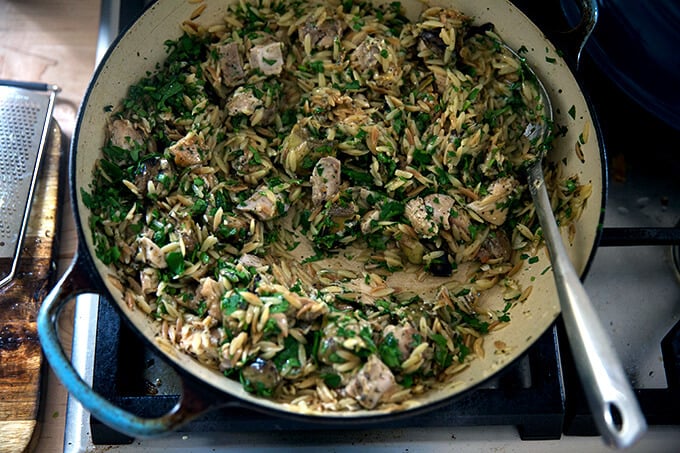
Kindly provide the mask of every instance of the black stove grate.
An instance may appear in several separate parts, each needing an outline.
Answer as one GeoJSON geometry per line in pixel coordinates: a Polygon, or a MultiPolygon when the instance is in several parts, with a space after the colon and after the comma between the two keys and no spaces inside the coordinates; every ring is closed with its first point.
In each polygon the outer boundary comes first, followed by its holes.
{"type": "MultiPolygon", "coordinates": [[[[614,161],[620,158],[630,167],[636,168],[636,172],[655,176],[663,180],[676,181],[680,170],[680,162],[674,154],[680,141],[680,130],[675,130],[636,104],[613,84],[598,68],[588,54],[584,54],[579,74],[594,109],[598,115],[608,159],[610,181],[625,177],[614,161]]],[[[635,393],[648,425],[680,425],[680,414],[677,410],[680,405],[680,322],[666,334],[661,343],[662,359],[668,387],[660,389],[634,388],[635,393]]],[[[559,326],[559,337],[563,339],[562,358],[567,397],[564,433],[568,435],[599,435],[585,398],[585,394],[575,370],[563,326],[559,326]]],[[[650,218],[650,224],[644,227],[603,227],[599,247],[674,247],[676,256],[680,247],[680,218],[674,227],[661,227],[650,218]]],[[[654,300],[640,300],[639,304],[648,304],[653,309],[654,300]]],[[[677,200],[659,200],[660,204],[677,202],[677,200]]]]}
{"type": "MultiPolygon", "coordinates": [[[[630,167],[644,168],[643,173],[668,181],[676,181],[680,170],[680,162],[677,158],[680,129],[674,129],[636,103],[616,86],[599,68],[589,55],[586,47],[576,76],[588,97],[592,109],[597,116],[607,156],[609,182],[625,180],[625,175],[621,175],[621,162],[630,167]]],[[[680,414],[677,410],[680,405],[680,322],[668,332],[661,343],[662,357],[668,387],[661,389],[634,389],[647,423],[651,425],[680,425],[680,414]]],[[[557,324],[560,341],[566,397],[564,435],[599,435],[574,366],[564,327],[560,320],[557,324]]],[[[674,257],[680,256],[680,218],[674,227],[660,227],[653,218],[650,223],[641,227],[604,227],[598,247],[647,247],[674,246],[674,257]]],[[[540,7],[530,0],[512,0],[523,12],[543,30],[564,30],[568,28],[561,11],[561,5],[568,0],[542,2],[540,7]]],[[[599,33],[617,36],[609,21],[600,20],[595,30],[595,36],[599,33]]],[[[599,1],[600,7],[601,20],[608,13],[599,1]]],[[[640,304],[649,304],[653,310],[653,300],[640,300],[640,304]]],[[[661,204],[678,202],[666,199],[660,200],[661,204]]]]}
{"type": "MultiPolygon", "coordinates": [[[[527,440],[559,439],[562,433],[565,408],[565,398],[559,354],[559,344],[556,327],[547,331],[530,349],[525,356],[502,373],[492,388],[479,388],[464,393],[444,406],[421,413],[378,422],[362,421],[362,428],[439,427],[507,425],[516,426],[521,438],[527,440]]],[[[101,297],[99,306],[93,377],[93,389],[115,404],[139,416],[152,417],[165,413],[178,401],[179,395],[151,394],[156,390],[147,382],[143,372],[150,360],[159,362],[136,335],[121,319],[117,310],[105,299],[101,297]]],[[[356,429],[358,425],[351,423],[337,424],[302,422],[298,419],[289,419],[258,412],[240,405],[237,399],[224,396],[230,407],[210,411],[181,429],[186,432],[223,432],[227,437],[229,432],[245,432],[263,430],[292,430],[356,429]]],[[[132,439],[111,429],[92,417],[90,425],[94,445],[110,445],[130,443],[132,439]]]]}
{"type": "MultiPolygon", "coordinates": [[[[636,389],[635,393],[643,413],[649,425],[680,425],[680,414],[677,410],[680,405],[680,324],[677,324],[662,341],[663,360],[666,365],[666,375],[668,383],[668,387],[664,389],[636,389]]],[[[567,393],[564,433],[568,435],[583,436],[594,436],[599,435],[591,413],[588,407],[583,389],[572,367],[568,365],[572,360],[563,354],[563,359],[565,363],[565,369],[571,369],[570,373],[565,371],[565,378],[567,393]]],[[[559,334],[566,335],[566,331],[559,334]]]]}

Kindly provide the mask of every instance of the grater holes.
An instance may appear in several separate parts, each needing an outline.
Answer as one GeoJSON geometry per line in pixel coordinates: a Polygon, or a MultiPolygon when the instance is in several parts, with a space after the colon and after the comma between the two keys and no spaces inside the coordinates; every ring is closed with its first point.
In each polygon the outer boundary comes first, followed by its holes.
{"type": "Polygon", "coordinates": [[[29,100],[23,100],[18,103],[16,98],[7,103],[0,99],[0,117],[4,119],[0,124],[0,248],[14,244],[18,238],[14,230],[16,219],[22,217],[25,207],[22,202],[25,198],[25,191],[30,183],[35,157],[32,151],[39,144],[35,141],[41,136],[42,125],[39,117],[41,113],[40,105],[29,100]]]}
{"type": "MultiPolygon", "coordinates": [[[[14,238],[13,239],[12,224],[5,221],[5,219],[13,219],[17,214],[17,194],[10,191],[6,190],[6,185],[4,181],[2,181],[2,188],[0,188],[0,201],[2,204],[0,207],[0,240],[4,243],[5,239],[9,239],[12,243],[14,238]]],[[[23,212],[23,206],[21,208],[21,212],[23,212]]]]}

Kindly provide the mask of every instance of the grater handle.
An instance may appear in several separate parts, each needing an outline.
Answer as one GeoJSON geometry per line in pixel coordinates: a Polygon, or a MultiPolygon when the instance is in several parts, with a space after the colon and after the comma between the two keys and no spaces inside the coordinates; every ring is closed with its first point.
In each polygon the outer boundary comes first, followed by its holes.
{"type": "Polygon", "coordinates": [[[39,337],[43,351],[54,372],[67,389],[82,405],[88,411],[99,420],[120,432],[136,438],[151,437],[168,432],[190,421],[199,415],[218,405],[217,399],[193,390],[184,380],[181,398],[177,404],[164,415],[154,418],[139,417],[113,404],[94,391],[75,370],[65,353],[59,339],[57,328],[60,312],[66,304],[80,294],[97,292],[92,286],[85,262],[77,254],[69,268],[43,301],[37,320],[39,337]]]}
{"type": "Polygon", "coordinates": [[[57,93],[61,91],[61,88],[57,85],[38,82],[32,82],[12,80],[0,79],[0,85],[2,85],[17,88],[27,89],[27,90],[52,92],[57,93]]]}

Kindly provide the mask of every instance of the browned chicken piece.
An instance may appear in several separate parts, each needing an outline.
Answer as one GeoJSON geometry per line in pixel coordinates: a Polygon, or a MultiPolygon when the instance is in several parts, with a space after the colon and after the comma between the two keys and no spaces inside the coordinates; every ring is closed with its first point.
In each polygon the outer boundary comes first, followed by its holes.
{"type": "Polygon", "coordinates": [[[256,97],[252,90],[241,86],[236,89],[226,106],[227,112],[230,116],[234,116],[238,114],[243,114],[249,116],[253,114],[257,108],[262,106],[263,104],[262,100],[256,97]]]}
{"type": "Polygon", "coordinates": [[[141,261],[149,264],[158,269],[163,269],[167,267],[167,263],[164,255],[159,246],[150,239],[146,237],[142,237],[138,242],[141,261]]]}
{"type": "Polygon", "coordinates": [[[450,196],[443,194],[431,194],[424,197],[423,200],[427,210],[431,213],[432,220],[439,224],[445,230],[449,230],[451,227],[450,220],[451,214],[455,204],[455,200],[450,196]]]}
{"type": "Polygon", "coordinates": [[[512,251],[511,243],[506,233],[502,230],[495,230],[490,232],[487,237],[481,245],[477,255],[480,262],[485,263],[493,260],[501,262],[509,261],[512,251]]]}
{"type": "Polygon", "coordinates": [[[401,361],[405,360],[409,357],[415,346],[414,337],[419,332],[410,324],[403,325],[389,325],[383,329],[383,338],[385,338],[391,333],[397,341],[398,348],[401,356],[401,361]]]}
{"type": "Polygon", "coordinates": [[[185,218],[175,227],[181,241],[184,245],[184,249],[188,255],[192,253],[200,245],[191,225],[190,219],[185,218]]]}
{"type": "Polygon", "coordinates": [[[303,42],[307,33],[310,37],[311,45],[321,49],[326,49],[332,47],[335,39],[341,37],[343,30],[343,22],[339,20],[330,18],[321,23],[321,25],[317,26],[318,21],[311,17],[300,29],[300,37],[303,42]]]}
{"type": "Polygon", "coordinates": [[[250,64],[253,69],[259,69],[264,75],[271,75],[280,74],[282,71],[284,62],[282,50],[282,43],[278,42],[272,42],[272,43],[257,45],[252,47],[249,52],[249,60],[250,64]]]}
{"type": "Polygon", "coordinates": [[[317,162],[312,172],[310,179],[312,187],[312,201],[314,205],[320,205],[327,201],[332,199],[339,193],[341,181],[341,163],[336,157],[321,157],[317,162]]]}
{"type": "Polygon", "coordinates": [[[436,236],[441,229],[448,231],[454,224],[454,213],[455,201],[451,196],[443,194],[431,194],[422,198],[418,197],[411,200],[406,204],[405,211],[405,216],[410,222],[417,234],[425,238],[430,238],[436,236]]]}
{"type": "Polygon", "coordinates": [[[423,198],[417,197],[406,203],[404,214],[417,234],[424,238],[431,238],[437,235],[439,231],[439,227],[438,223],[434,221],[432,214],[428,210],[424,202],[423,198]]]}
{"type": "Polygon", "coordinates": [[[260,185],[253,194],[236,208],[245,212],[249,212],[254,214],[264,221],[272,219],[284,213],[288,208],[283,194],[279,193],[275,193],[265,185],[260,185]]]}
{"type": "Polygon", "coordinates": [[[222,321],[221,298],[225,291],[224,286],[210,277],[206,277],[201,280],[197,289],[198,301],[205,301],[207,309],[207,313],[214,319],[220,322],[222,321]]]}
{"type": "Polygon", "coordinates": [[[358,212],[358,208],[353,202],[345,203],[336,202],[331,205],[328,210],[328,215],[335,218],[350,218],[354,216],[358,212]]]}
{"type": "Polygon", "coordinates": [[[378,58],[383,48],[383,41],[374,37],[368,36],[361,43],[352,53],[350,57],[350,64],[357,72],[362,73],[366,72],[374,68],[378,63],[378,58]]]}
{"type": "Polygon", "coordinates": [[[372,232],[377,229],[376,225],[379,220],[380,216],[380,211],[376,209],[367,212],[361,219],[360,226],[362,233],[367,234],[372,232]]]}
{"type": "Polygon", "coordinates": [[[333,146],[333,142],[326,140],[313,138],[310,134],[308,126],[310,118],[307,117],[295,124],[288,135],[283,141],[280,154],[278,158],[289,175],[296,177],[305,174],[310,174],[311,168],[305,166],[306,161],[312,161],[325,156],[319,151],[333,146]]]}
{"type": "Polygon", "coordinates": [[[246,74],[243,68],[243,63],[238,43],[233,42],[231,43],[213,46],[217,51],[219,58],[219,64],[223,85],[230,87],[238,86],[243,80],[246,74]]]}
{"type": "Polygon", "coordinates": [[[141,132],[137,130],[129,120],[125,119],[117,119],[109,124],[109,134],[112,145],[128,150],[130,150],[144,143],[144,138],[141,132]]]}
{"type": "Polygon", "coordinates": [[[249,267],[262,268],[260,267],[266,266],[266,262],[261,258],[255,255],[249,254],[242,254],[238,260],[238,262],[244,266],[249,267]]]}
{"type": "Polygon", "coordinates": [[[488,190],[489,193],[484,198],[472,202],[467,205],[467,208],[474,212],[485,221],[497,226],[503,225],[507,217],[509,205],[507,202],[519,183],[513,177],[505,177],[499,179],[492,183],[488,190]]]}
{"type": "Polygon", "coordinates": [[[145,268],[140,271],[140,281],[143,294],[149,294],[154,293],[157,291],[160,280],[159,274],[157,270],[153,268],[145,268]]]}
{"type": "Polygon", "coordinates": [[[383,396],[395,386],[395,380],[393,375],[389,368],[379,359],[377,355],[372,354],[364,365],[351,379],[345,388],[346,394],[354,398],[366,409],[372,409],[378,404],[383,396]]]}
{"type": "Polygon", "coordinates": [[[398,87],[403,84],[403,78],[400,55],[388,40],[367,36],[362,42],[350,55],[350,66],[373,88],[383,92],[391,92],[397,95],[398,87]]]}
{"type": "Polygon", "coordinates": [[[191,130],[187,135],[182,138],[173,145],[168,148],[168,153],[174,157],[174,163],[180,167],[188,167],[194,165],[202,164],[207,158],[208,152],[206,148],[202,137],[191,130]]]}

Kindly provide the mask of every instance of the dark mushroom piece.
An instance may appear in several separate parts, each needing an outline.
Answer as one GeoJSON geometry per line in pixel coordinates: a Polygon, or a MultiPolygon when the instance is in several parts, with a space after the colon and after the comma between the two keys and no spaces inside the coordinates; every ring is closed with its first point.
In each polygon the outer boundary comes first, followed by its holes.
{"type": "Polygon", "coordinates": [[[275,365],[272,361],[256,358],[253,362],[249,364],[241,370],[241,379],[245,389],[259,395],[271,395],[280,382],[281,378],[279,373],[275,365]]]}
{"type": "Polygon", "coordinates": [[[481,25],[473,25],[469,27],[465,35],[465,39],[471,38],[476,35],[485,35],[489,31],[494,32],[495,28],[493,23],[488,22],[481,25]]]}
{"type": "Polygon", "coordinates": [[[440,29],[428,29],[422,31],[419,36],[420,39],[425,46],[434,54],[438,57],[442,57],[444,53],[447,46],[446,45],[440,36],[440,29]]]}
{"type": "Polygon", "coordinates": [[[135,172],[134,184],[142,196],[146,196],[153,192],[155,197],[161,198],[167,196],[173,187],[176,180],[176,172],[172,163],[167,159],[155,156],[143,161],[139,164],[135,172]],[[152,183],[153,187],[148,183],[152,183]]]}
{"type": "Polygon", "coordinates": [[[446,254],[442,256],[433,260],[427,264],[426,269],[428,272],[434,276],[441,277],[448,277],[452,275],[454,269],[452,264],[450,255],[446,254]]]}

